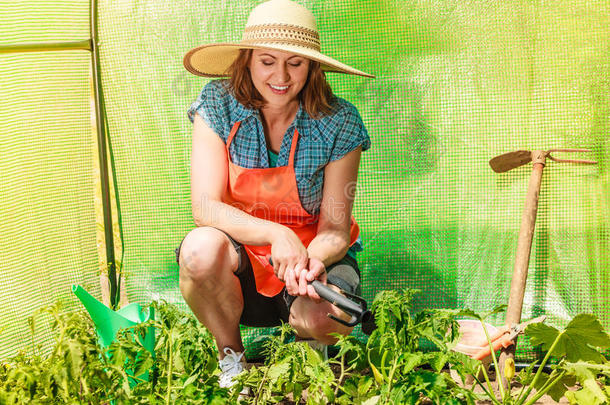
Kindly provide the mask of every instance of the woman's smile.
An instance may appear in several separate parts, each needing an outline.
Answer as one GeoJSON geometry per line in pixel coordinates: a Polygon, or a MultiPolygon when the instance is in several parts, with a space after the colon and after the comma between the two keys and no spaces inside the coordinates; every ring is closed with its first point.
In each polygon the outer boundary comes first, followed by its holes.
{"type": "Polygon", "coordinates": [[[269,84],[269,86],[272,90],[274,94],[282,95],[287,93],[290,86],[289,85],[281,86],[280,86],[269,84]]]}

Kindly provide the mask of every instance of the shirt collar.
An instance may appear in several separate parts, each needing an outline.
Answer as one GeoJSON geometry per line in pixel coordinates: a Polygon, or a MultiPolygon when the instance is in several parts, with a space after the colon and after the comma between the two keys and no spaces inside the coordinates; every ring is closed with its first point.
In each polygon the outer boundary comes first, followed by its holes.
{"type": "MultiPolygon", "coordinates": [[[[305,110],[302,103],[300,101],[298,110],[294,120],[288,129],[294,129],[295,125],[301,137],[305,136],[309,134],[309,129],[310,120],[309,116],[305,110]]],[[[237,107],[235,111],[235,115],[236,121],[242,121],[250,117],[255,117],[261,120],[260,112],[256,109],[247,107],[237,102],[237,107]]]]}
{"type": "Polygon", "coordinates": [[[308,136],[309,132],[309,125],[310,121],[309,116],[305,110],[302,103],[300,101],[298,110],[294,120],[290,127],[290,128],[294,129],[295,125],[299,133],[300,137],[308,136]]]}
{"type": "Polygon", "coordinates": [[[245,106],[238,102],[236,102],[236,108],[234,112],[235,121],[242,121],[252,116],[258,116],[258,110],[257,110],[253,108],[249,108],[245,106]]]}

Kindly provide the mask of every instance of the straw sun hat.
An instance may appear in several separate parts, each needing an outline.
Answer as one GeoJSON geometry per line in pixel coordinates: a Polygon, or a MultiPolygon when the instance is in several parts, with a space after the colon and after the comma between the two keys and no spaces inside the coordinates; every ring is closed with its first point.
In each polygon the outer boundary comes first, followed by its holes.
{"type": "Polygon", "coordinates": [[[295,2],[288,0],[270,0],[259,5],[252,10],[245,27],[241,41],[236,43],[228,43],[206,44],[192,49],[184,55],[183,63],[186,69],[195,75],[207,77],[221,77],[228,76],[228,69],[237,57],[240,49],[264,49],[284,51],[295,54],[320,62],[322,69],[326,71],[345,73],[369,77],[375,77],[320,53],[320,38],[314,16],[309,10],[295,2]]]}

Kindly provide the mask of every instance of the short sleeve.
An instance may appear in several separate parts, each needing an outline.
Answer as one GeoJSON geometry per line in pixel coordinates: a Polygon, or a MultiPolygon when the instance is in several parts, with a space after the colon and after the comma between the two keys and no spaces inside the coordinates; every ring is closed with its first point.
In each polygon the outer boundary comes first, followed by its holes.
{"type": "Polygon", "coordinates": [[[371,145],[370,138],[359,113],[355,106],[349,103],[345,102],[345,107],[340,110],[336,117],[338,121],[336,126],[338,130],[331,153],[330,161],[334,161],[340,159],[348,153],[354,150],[359,146],[362,146],[362,151],[369,149],[371,145]]]}
{"type": "Polygon", "coordinates": [[[226,142],[227,135],[226,130],[228,120],[227,113],[227,93],[222,87],[219,81],[212,81],[205,85],[198,97],[191,105],[187,111],[188,118],[193,123],[196,114],[200,115],[207,125],[226,142]]]}

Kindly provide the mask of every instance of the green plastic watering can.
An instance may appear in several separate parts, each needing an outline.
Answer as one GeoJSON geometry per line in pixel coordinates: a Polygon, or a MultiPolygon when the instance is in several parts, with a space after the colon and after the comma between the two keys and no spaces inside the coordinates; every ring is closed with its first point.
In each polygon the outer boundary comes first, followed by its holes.
{"type": "MultiPolygon", "coordinates": [[[[116,311],[109,308],[96,299],[83,288],[78,285],[72,285],[72,292],[77,296],[90,315],[95,325],[99,340],[100,345],[106,350],[115,339],[118,331],[121,329],[132,327],[149,320],[154,319],[154,308],[150,307],[149,311],[143,311],[142,307],[136,303],[130,304],[116,311]]],[[[144,336],[139,338],[140,344],[154,356],[155,336],[155,329],[152,325],[147,330],[144,336]]],[[[148,381],[149,371],[144,372],[146,373],[136,376],[140,379],[148,381]]],[[[137,381],[134,379],[130,379],[130,385],[136,385],[137,381]]],[[[133,376],[133,370],[126,370],[127,374],[133,376]]],[[[112,353],[106,351],[106,355],[111,357],[112,353]]]]}

